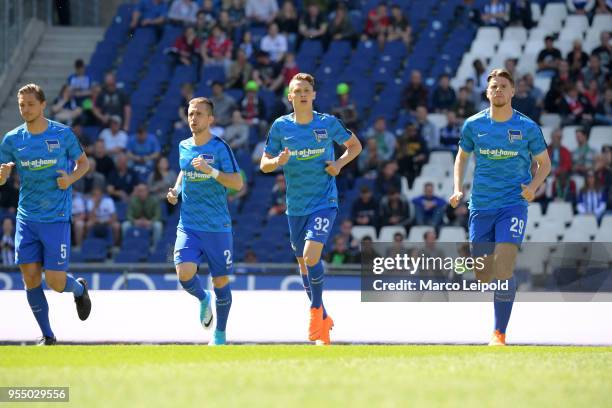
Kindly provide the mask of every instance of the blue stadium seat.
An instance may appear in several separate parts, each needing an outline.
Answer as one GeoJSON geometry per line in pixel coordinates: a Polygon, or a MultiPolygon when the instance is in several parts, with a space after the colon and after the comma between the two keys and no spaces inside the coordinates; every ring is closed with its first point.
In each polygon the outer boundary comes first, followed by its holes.
{"type": "Polygon", "coordinates": [[[83,242],[81,248],[81,254],[85,262],[102,262],[106,260],[108,252],[108,245],[107,240],[98,238],[86,238],[83,242]]]}

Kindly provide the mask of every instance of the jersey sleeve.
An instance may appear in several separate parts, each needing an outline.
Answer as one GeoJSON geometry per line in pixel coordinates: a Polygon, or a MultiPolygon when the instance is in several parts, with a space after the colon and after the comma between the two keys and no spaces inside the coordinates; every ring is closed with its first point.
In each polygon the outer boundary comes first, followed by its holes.
{"type": "Polygon", "coordinates": [[[12,146],[10,145],[9,138],[5,135],[0,145],[0,163],[3,163],[14,162],[15,160],[12,149],[12,146]]]}
{"type": "Polygon", "coordinates": [[[461,131],[461,135],[459,145],[464,152],[468,153],[473,152],[474,148],[474,136],[468,122],[466,121],[463,126],[461,131]]]}
{"type": "Polygon", "coordinates": [[[225,173],[239,173],[240,171],[238,164],[230,147],[227,144],[223,143],[220,149],[220,166],[219,170],[225,173]]]}
{"type": "Polygon", "coordinates": [[[83,154],[83,150],[76,136],[71,129],[67,128],[66,130],[67,134],[65,139],[67,144],[68,157],[72,160],[75,161],[83,154]]]}
{"type": "Polygon", "coordinates": [[[352,135],[352,132],[346,128],[341,120],[332,116],[332,122],[330,128],[332,138],[335,142],[339,144],[343,144],[349,140],[352,135]]]}
{"type": "Polygon", "coordinates": [[[266,154],[267,153],[272,156],[278,156],[281,150],[281,137],[278,124],[275,120],[268,133],[266,143],[264,150],[266,154]]]}
{"type": "Polygon", "coordinates": [[[529,128],[528,138],[528,146],[529,150],[532,155],[536,156],[543,152],[547,147],[543,134],[539,126],[538,125],[529,128]]]}

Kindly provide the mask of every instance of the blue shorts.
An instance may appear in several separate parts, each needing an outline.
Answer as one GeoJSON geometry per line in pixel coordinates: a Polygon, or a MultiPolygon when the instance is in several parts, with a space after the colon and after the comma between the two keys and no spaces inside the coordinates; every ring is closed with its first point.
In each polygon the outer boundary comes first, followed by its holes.
{"type": "Polygon", "coordinates": [[[16,223],[15,246],[15,256],[16,264],[42,263],[44,269],[58,271],[67,271],[69,264],[69,260],[71,240],[71,226],[69,222],[44,223],[22,220],[17,218],[16,223]]]}
{"type": "Polygon", "coordinates": [[[311,240],[319,242],[324,245],[328,239],[339,209],[335,208],[326,208],[304,216],[288,216],[288,220],[291,245],[296,257],[302,257],[306,240],[311,240]]]}
{"type": "Polygon", "coordinates": [[[469,218],[469,237],[472,249],[472,256],[481,256],[493,253],[496,243],[513,243],[520,247],[524,237],[528,211],[526,206],[520,205],[515,206],[507,207],[498,209],[486,210],[471,210],[469,218]]]}
{"type": "Polygon", "coordinates": [[[212,277],[226,276],[233,273],[233,237],[232,232],[206,232],[193,230],[182,227],[177,227],[177,236],[174,249],[174,261],[175,265],[186,262],[190,262],[198,265],[202,262],[208,262],[210,272],[212,277]]]}

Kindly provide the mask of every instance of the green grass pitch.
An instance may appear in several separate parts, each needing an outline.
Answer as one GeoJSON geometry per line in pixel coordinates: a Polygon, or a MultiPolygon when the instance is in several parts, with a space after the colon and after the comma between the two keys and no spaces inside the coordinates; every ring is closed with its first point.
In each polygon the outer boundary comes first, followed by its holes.
{"type": "Polygon", "coordinates": [[[612,396],[612,347],[525,347],[492,348],[477,346],[429,346],[371,345],[322,347],[295,345],[272,345],[234,346],[213,348],[193,345],[111,345],[107,346],[0,347],[0,386],[70,386],[70,404],[50,404],[54,406],[109,407],[137,406],[141,407],[280,406],[286,408],[297,406],[424,406],[429,407],[448,406],[475,407],[488,406],[609,407],[612,396]]]}

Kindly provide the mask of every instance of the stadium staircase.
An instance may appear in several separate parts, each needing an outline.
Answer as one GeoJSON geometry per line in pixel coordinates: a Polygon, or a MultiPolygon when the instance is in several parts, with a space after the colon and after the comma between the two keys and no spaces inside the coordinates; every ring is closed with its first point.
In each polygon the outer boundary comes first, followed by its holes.
{"type": "MultiPolygon", "coordinates": [[[[41,41],[23,73],[15,84],[11,94],[15,95],[19,87],[27,83],[34,82],[40,85],[44,89],[49,105],[55,99],[67,78],[73,71],[74,60],[80,58],[87,62],[95,48],[96,44],[102,37],[104,33],[104,27],[47,27],[41,41]]],[[[9,97],[0,111],[0,129],[3,133],[15,127],[21,122],[17,105],[14,98],[9,97]]]]}

